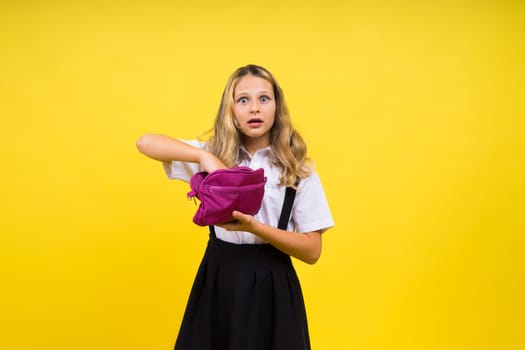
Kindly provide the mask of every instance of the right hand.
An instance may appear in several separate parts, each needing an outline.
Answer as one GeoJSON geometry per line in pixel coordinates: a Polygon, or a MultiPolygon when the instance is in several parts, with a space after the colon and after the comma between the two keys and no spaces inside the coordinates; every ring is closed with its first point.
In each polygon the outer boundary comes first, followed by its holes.
{"type": "Polygon", "coordinates": [[[201,155],[200,158],[200,165],[203,171],[210,173],[215,170],[228,168],[226,166],[221,160],[211,153],[205,150],[203,150],[201,155]]]}

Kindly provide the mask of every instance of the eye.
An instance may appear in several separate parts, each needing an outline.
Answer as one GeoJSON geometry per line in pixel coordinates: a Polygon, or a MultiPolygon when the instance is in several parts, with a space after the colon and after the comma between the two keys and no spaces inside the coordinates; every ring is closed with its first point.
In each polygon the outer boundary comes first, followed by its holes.
{"type": "Polygon", "coordinates": [[[260,101],[264,103],[265,102],[267,102],[271,100],[269,96],[264,95],[260,97],[260,101]]]}
{"type": "Polygon", "coordinates": [[[248,98],[246,97],[242,97],[238,99],[237,102],[243,104],[249,103],[248,102],[248,98]]]}

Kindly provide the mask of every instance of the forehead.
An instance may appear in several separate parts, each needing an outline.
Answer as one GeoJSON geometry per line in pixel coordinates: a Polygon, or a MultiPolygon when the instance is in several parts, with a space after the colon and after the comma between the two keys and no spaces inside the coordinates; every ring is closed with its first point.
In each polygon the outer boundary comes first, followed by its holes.
{"type": "Polygon", "coordinates": [[[273,88],[270,82],[263,78],[251,75],[245,75],[240,79],[236,85],[234,93],[237,95],[244,93],[255,93],[260,92],[273,93],[273,88]]]}

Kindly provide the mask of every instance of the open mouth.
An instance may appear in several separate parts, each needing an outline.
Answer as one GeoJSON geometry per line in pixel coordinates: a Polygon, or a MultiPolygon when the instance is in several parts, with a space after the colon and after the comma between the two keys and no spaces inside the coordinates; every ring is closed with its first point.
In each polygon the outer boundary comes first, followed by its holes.
{"type": "Polygon", "coordinates": [[[263,123],[263,120],[259,118],[253,118],[249,120],[248,119],[248,124],[253,125],[259,125],[263,123]]]}

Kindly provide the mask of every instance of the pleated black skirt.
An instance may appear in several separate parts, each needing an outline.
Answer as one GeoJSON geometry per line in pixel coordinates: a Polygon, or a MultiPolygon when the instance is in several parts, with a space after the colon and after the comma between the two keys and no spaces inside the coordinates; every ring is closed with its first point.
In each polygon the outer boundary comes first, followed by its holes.
{"type": "Polygon", "coordinates": [[[212,234],[195,279],[175,346],[175,350],[310,350],[310,343],[305,308],[300,284],[289,256],[268,244],[259,245],[249,244],[232,244],[218,239],[212,234]]]}

